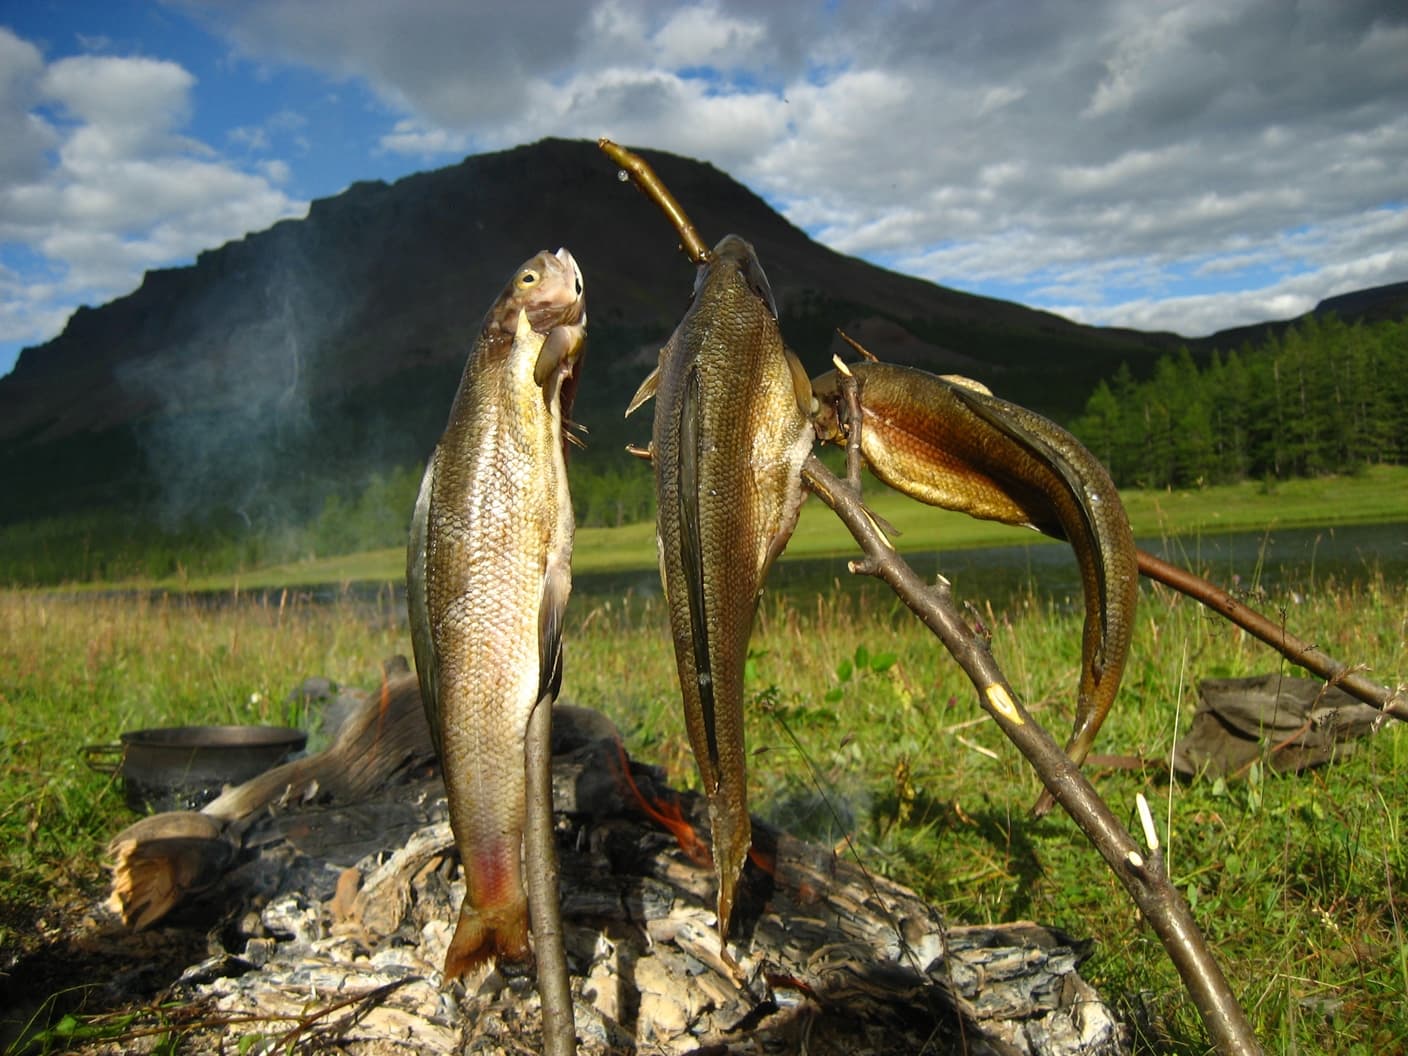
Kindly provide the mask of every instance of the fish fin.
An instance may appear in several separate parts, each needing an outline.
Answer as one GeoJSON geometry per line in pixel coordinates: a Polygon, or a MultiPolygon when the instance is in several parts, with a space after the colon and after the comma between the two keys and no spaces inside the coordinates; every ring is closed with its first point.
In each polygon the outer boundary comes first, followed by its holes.
{"type": "Polygon", "coordinates": [[[633,396],[625,412],[625,416],[629,416],[636,410],[655,395],[659,385],[661,369],[658,364],[644,379],[633,396]]]}
{"type": "Polygon", "coordinates": [[[891,522],[876,512],[868,505],[863,502],[860,505],[861,511],[870,522],[884,538],[885,542],[893,549],[892,540],[902,536],[904,532],[891,522]]]}
{"type": "Polygon", "coordinates": [[[813,394],[812,385],[804,367],[798,357],[790,348],[783,346],[784,357],[790,373],[797,405],[802,414],[810,418],[819,407],[819,402],[813,394]]]}
{"type": "Polygon", "coordinates": [[[538,699],[555,699],[560,688],[562,673],[562,642],[563,620],[571,585],[569,571],[564,561],[555,555],[549,555],[545,571],[539,610],[539,650],[540,670],[538,699]]]}
{"type": "MultiPolygon", "coordinates": [[[[700,404],[698,371],[692,368],[685,382],[679,421],[679,450],[680,465],[678,499],[681,530],[681,555],[691,620],[691,632],[697,685],[712,777],[716,778],[719,771],[719,755],[715,722],[715,705],[708,631],[704,575],[704,554],[700,531],[700,404]]],[[[712,796],[714,789],[705,789],[712,796]]]]}
{"type": "Polygon", "coordinates": [[[540,349],[534,367],[534,381],[540,387],[545,387],[554,372],[564,361],[571,362],[582,342],[584,325],[565,325],[555,327],[549,332],[540,349]]]}
{"type": "Polygon", "coordinates": [[[982,383],[962,375],[954,374],[944,374],[937,377],[953,386],[982,394],[986,396],[993,396],[992,391],[982,383]]]}
{"type": "Polygon", "coordinates": [[[521,899],[482,912],[470,905],[467,898],[462,905],[454,934],[446,952],[443,973],[447,980],[460,978],[476,966],[492,958],[499,962],[523,963],[530,959],[526,900],[521,899]]]}
{"type": "MultiPolygon", "coordinates": [[[[1118,661],[1112,682],[1104,686],[1109,660],[1105,650],[1112,639],[1111,627],[1112,587],[1109,577],[1114,571],[1106,564],[1106,547],[1102,543],[1100,520],[1091,507],[1092,493],[1088,477],[1075,462],[1040,430],[1045,420],[1035,415],[1029,422],[1002,400],[956,386],[952,391],[978,418],[1008,436],[1055,472],[1069,492],[1079,513],[1078,539],[1068,539],[1081,562],[1090,561],[1097,597],[1099,637],[1083,647],[1081,684],[1074,729],[1065,746],[1065,754],[1078,765],[1084,760],[1111,704],[1119,680],[1122,658],[1118,661]]],[[[1054,796],[1044,790],[1031,812],[1036,817],[1044,816],[1054,805],[1054,796]]],[[[1045,534],[1065,539],[1071,534],[1059,522],[1033,525],[1045,534]]],[[[1052,432],[1061,428],[1053,423],[1048,423],[1052,432]]],[[[1073,437],[1069,443],[1082,450],[1073,437]]],[[[1091,463],[1100,464],[1090,454],[1091,463]]]]}
{"type": "MultiPolygon", "coordinates": [[[[1104,548],[1097,543],[1100,538],[1099,521],[1092,510],[1085,477],[1069,458],[1048,440],[1007,410],[1009,405],[998,398],[956,385],[952,391],[975,415],[1022,446],[1056,473],[1075,500],[1075,506],[1079,510],[1082,539],[1076,540],[1065,539],[1068,533],[1053,514],[1051,520],[1029,525],[1042,533],[1069,542],[1078,553],[1083,551],[1089,554],[1094,564],[1095,578],[1100,590],[1099,604],[1103,619],[1109,608],[1109,590],[1104,548]]],[[[1050,423],[1052,429],[1060,429],[1055,423],[1050,423]]]]}
{"type": "Polygon", "coordinates": [[[434,483],[438,447],[427,462],[411,519],[407,555],[407,602],[413,649],[422,702],[436,755],[441,758],[441,731],[438,701],[438,664],[432,639],[427,596],[426,571],[429,510],[434,483]]]}
{"type": "Polygon", "coordinates": [[[744,802],[737,804],[720,802],[714,797],[709,798],[709,812],[712,850],[718,884],[716,895],[717,926],[722,954],[727,958],[727,940],[744,866],[752,843],[751,820],[744,802]]]}

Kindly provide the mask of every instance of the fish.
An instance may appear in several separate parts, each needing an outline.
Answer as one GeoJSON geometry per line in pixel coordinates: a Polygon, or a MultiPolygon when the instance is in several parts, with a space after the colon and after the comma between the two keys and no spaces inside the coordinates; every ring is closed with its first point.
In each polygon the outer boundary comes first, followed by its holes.
{"type": "Polygon", "coordinates": [[[688,736],[708,805],[717,888],[717,927],[725,951],[738,879],[751,844],[744,734],[744,667],[757,604],[768,570],[791,536],[804,498],[800,467],[815,443],[810,382],[799,361],[782,340],[773,293],[752,246],[738,235],[726,235],[698,268],[692,301],[627,410],[628,415],[653,396],[656,402],[650,447],[657,493],[657,544],[662,582],[668,606],[688,736]]]}
{"type": "MultiPolygon", "coordinates": [[[[955,375],[942,376],[895,364],[868,362],[850,365],[860,387],[862,455],[874,474],[886,484],[921,502],[981,518],[1030,527],[1071,544],[1079,566],[1086,608],[1074,729],[1064,749],[1077,766],[1085,759],[1117,693],[1128,656],[1137,601],[1138,556],[1125,508],[1105,467],[1072,434],[1039,414],[997,397],[978,382],[955,375]]],[[[839,374],[833,370],[813,380],[813,392],[820,406],[815,418],[818,436],[828,442],[845,443],[839,374]]],[[[1046,814],[1054,801],[1044,792],[1033,812],[1046,814]]]]}
{"type": "Polygon", "coordinates": [[[443,433],[426,466],[413,515],[408,548],[407,591],[417,672],[431,734],[445,776],[451,824],[462,861],[466,891],[444,966],[450,980],[491,958],[512,962],[530,961],[528,913],[521,862],[525,816],[525,735],[534,707],[550,707],[561,685],[563,615],[571,587],[570,563],[574,524],[566,473],[564,418],[569,416],[585,339],[586,319],[583,276],[570,251],[539,252],[517,268],[485,316],[471,350],[443,433]]]}

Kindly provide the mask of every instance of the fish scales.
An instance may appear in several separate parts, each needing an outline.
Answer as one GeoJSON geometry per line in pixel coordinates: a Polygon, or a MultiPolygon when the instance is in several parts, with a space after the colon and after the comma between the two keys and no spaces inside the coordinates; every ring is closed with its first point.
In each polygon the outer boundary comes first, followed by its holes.
{"type": "Polygon", "coordinates": [[[799,468],[815,441],[808,417],[810,393],[794,357],[783,345],[770,288],[750,245],[736,236],[725,237],[700,269],[692,303],[662,353],[658,372],[644,383],[633,407],[653,390],[657,403],[651,441],[658,499],[657,541],[690,742],[709,804],[718,892],[718,922],[721,940],[726,940],[737,880],[750,847],[743,709],[744,666],[757,603],[766,573],[793,530],[803,495],[799,468]]]}
{"type": "Polygon", "coordinates": [[[429,463],[418,499],[408,559],[408,589],[414,645],[427,713],[446,781],[451,819],[463,865],[467,893],[446,961],[446,976],[454,977],[490,956],[522,961],[528,957],[528,919],[521,864],[525,808],[525,735],[532,708],[555,697],[560,676],[560,618],[570,589],[570,554],[574,529],[563,450],[562,419],[586,324],[581,274],[569,252],[539,253],[518,269],[487,315],[471,352],[443,435],[429,463]]]}

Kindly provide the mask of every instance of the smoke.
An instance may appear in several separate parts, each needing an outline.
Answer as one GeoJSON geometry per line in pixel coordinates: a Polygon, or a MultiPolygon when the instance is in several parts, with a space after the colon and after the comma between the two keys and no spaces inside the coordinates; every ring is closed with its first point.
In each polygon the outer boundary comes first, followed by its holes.
{"type": "Polygon", "coordinates": [[[172,317],[147,320],[154,351],[123,368],[118,379],[124,390],[156,408],[141,430],[147,471],[155,491],[153,508],[164,528],[206,523],[212,515],[232,513],[251,528],[278,526],[303,517],[325,492],[307,463],[318,447],[313,408],[319,361],[327,354],[343,315],[340,292],[316,277],[296,239],[284,237],[275,253],[242,254],[252,266],[230,259],[232,246],[207,256],[196,266],[192,294],[172,301],[172,317]],[[216,273],[212,280],[199,272],[207,268],[216,273]]]}

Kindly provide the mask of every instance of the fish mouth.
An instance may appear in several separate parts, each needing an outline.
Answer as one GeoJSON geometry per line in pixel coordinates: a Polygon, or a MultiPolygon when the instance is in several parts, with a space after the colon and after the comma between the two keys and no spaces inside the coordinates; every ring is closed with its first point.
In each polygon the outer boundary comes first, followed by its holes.
{"type": "Polygon", "coordinates": [[[578,300],[583,296],[584,285],[581,271],[570,251],[565,247],[560,247],[555,254],[556,259],[572,274],[574,294],[578,300]]]}

